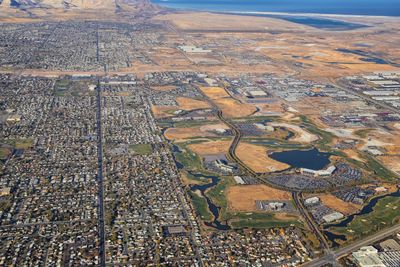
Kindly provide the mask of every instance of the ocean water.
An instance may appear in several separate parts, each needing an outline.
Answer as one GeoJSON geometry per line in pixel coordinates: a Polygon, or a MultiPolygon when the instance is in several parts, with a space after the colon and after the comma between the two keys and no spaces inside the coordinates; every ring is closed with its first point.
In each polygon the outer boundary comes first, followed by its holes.
{"type": "Polygon", "coordinates": [[[308,13],[331,14],[354,15],[385,16],[400,16],[400,0],[151,0],[153,3],[173,8],[196,10],[218,11],[221,12],[225,11],[234,12],[272,12],[295,13],[308,13]]]}

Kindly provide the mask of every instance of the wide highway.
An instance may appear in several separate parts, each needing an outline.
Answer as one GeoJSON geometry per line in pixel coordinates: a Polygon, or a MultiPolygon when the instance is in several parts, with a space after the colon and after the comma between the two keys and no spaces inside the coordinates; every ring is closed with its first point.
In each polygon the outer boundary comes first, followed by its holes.
{"type": "Polygon", "coordinates": [[[319,267],[325,265],[323,264],[332,263],[332,256],[336,260],[352,252],[357,250],[362,247],[372,244],[400,231],[400,224],[396,225],[378,232],[373,235],[367,237],[349,245],[332,252],[332,254],[328,254],[322,257],[301,265],[303,267],[319,267]]]}

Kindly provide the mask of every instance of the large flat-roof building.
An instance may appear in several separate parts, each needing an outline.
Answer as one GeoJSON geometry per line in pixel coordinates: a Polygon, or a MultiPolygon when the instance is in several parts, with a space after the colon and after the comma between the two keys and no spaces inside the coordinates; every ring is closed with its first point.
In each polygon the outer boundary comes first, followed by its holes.
{"type": "Polygon", "coordinates": [[[352,253],[352,255],[356,264],[360,267],[386,267],[379,257],[378,255],[378,251],[375,247],[371,246],[364,246],[366,247],[362,247],[357,251],[352,253]]]}

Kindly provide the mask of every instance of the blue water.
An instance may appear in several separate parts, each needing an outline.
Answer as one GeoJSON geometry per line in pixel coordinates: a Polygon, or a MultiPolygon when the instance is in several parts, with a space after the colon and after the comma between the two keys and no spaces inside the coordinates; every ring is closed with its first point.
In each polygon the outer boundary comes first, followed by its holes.
{"type": "Polygon", "coordinates": [[[384,16],[400,16],[400,0],[150,0],[154,3],[173,8],[198,10],[219,11],[257,12],[311,13],[330,14],[359,15],[384,16]]]}
{"type": "Polygon", "coordinates": [[[326,167],[330,162],[329,158],[331,154],[318,151],[316,148],[309,150],[292,150],[279,152],[275,152],[269,155],[269,157],[275,160],[288,164],[292,167],[299,168],[306,168],[314,170],[320,170],[326,167]]]}

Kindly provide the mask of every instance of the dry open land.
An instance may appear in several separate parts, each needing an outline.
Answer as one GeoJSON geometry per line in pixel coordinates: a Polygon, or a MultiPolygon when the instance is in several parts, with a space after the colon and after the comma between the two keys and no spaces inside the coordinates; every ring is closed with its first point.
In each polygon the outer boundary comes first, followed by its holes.
{"type": "Polygon", "coordinates": [[[183,141],[187,139],[189,139],[197,137],[212,137],[217,136],[217,135],[211,132],[201,130],[200,127],[190,127],[188,128],[170,128],[165,131],[164,135],[168,140],[183,141]]]}
{"type": "Polygon", "coordinates": [[[190,150],[197,154],[201,155],[220,154],[227,154],[231,143],[231,141],[212,141],[208,142],[205,142],[201,143],[191,144],[187,146],[190,150]]]}
{"type": "Polygon", "coordinates": [[[378,156],[377,158],[384,166],[390,170],[399,174],[400,174],[400,154],[398,155],[392,155],[378,156]]]}
{"type": "Polygon", "coordinates": [[[179,97],[175,100],[178,102],[179,108],[179,109],[186,110],[205,109],[210,108],[210,106],[207,102],[190,98],[184,97],[179,97]]]}
{"type": "Polygon", "coordinates": [[[252,105],[244,103],[238,102],[240,101],[234,99],[227,93],[225,89],[218,87],[201,87],[201,89],[205,95],[211,99],[222,111],[223,115],[233,118],[241,117],[245,117],[250,115],[256,112],[256,107],[252,105]]]}
{"type": "Polygon", "coordinates": [[[227,192],[228,208],[233,211],[245,211],[249,212],[252,211],[256,211],[256,200],[291,200],[291,195],[289,192],[269,187],[265,185],[237,185],[229,188],[227,192]]]}
{"type": "Polygon", "coordinates": [[[159,118],[163,118],[167,117],[172,116],[174,111],[183,110],[187,111],[199,109],[205,109],[210,108],[209,104],[207,102],[200,100],[184,97],[177,97],[176,100],[178,104],[177,106],[155,106],[153,105],[151,109],[155,117],[159,118]]]}
{"type": "Polygon", "coordinates": [[[153,86],[150,88],[156,91],[171,91],[177,88],[175,87],[177,86],[169,85],[165,85],[161,86],[153,86]]]}
{"type": "Polygon", "coordinates": [[[230,97],[230,96],[226,91],[224,88],[218,87],[200,87],[201,91],[209,98],[213,100],[221,98],[230,97]]]}
{"type": "Polygon", "coordinates": [[[262,173],[273,172],[283,170],[289,168],[290,166],[284,163],[276,161],[268,156],[267,152],[267,148],[262,146],[250,144],[249,143],[241,142],[238,146],[236,150],[236,154],[239,159],[250,168],[254,171],[258,173],[262,173]]]}
{"type": "Polygon", "coordinates": [[[289,139],[292,141],[302,143],[310,143],[318,140],[319,138],[318,136],[310,133],[303,129],[299,126],[291,124],[285,123],[272,123],[268,124],[274,127],[281,127],[286,128],[294,132],[295,134],[295,136],[289,139]]]}
{"type": "Polygon", "coordinates": [[[218,124],[208,124],[194,127],[180,128],[169,128],[165,131],[164,135],[168,140],[183,141],[189,139],[191,139],[197,137],[214,137],[218,136],[216,130],[223,130],[221,129],[227,130],[229,129],[226,125],[221,123],[216,123],[218,124]]]}
{"type": "MultiPolygon", "coordinates": [[[[239,41],[244,39],[253,41],[234,47],[232,43],[224,43],[224,49],[218,49],[206,57],[221,55],[217,53],[232,50],[242,53],[251,52],[260,56],[268,58],[268,64],[256,64],[251,66],[252,72],[296,73],[299,77],[318,80],[326,80],[367,72],[389,70],[399,70],[396,66],[365,61],[358,55],[338,50],[338,48],[353,50],[360,49],[360,44],[366,44],[361,50],[371,53],[379,54],[383,58],[388,61],[396,62],[400,55],[400,50],[393,49],[393,45],[400,42],[398,23],[398,18],[371,17],[367,19],[360,17],[341,17],[340,20],[365,24],[371,27],[345,31],[333,31],[320,29],[275,18],[221,14],[213,14],[205,12],[191,12],[187,13],[159,15],[155,19],[161,21],[167,21],[179,29],[185,32],[188,36],[192,35],[196,37],[195,43],[200,46],[209,44],[211,39],[218,43],[222,43],[229,37],[239,41]]],[[[244,64],[239,60],[228,55],[224,57],[225,61],[218,58],[220,63],[217,68],[226,72],[235,71],[230,67],[235,66],[236,70],[248,71],[248,65],[244,64]]],[[[207,66],[208,70],[212,72],[217,67],[207,66]]]]}
{"type": "Polygon", "coordinates": [[[346,215],[352,214],[357,212],[361,207],[361,205],[357,205],[349,202],[346,202],[338,198],[331,194],[323,194],[325,195],[320,195],[318,196],[323,204],[332,209],[340,212],[346,215]]]}

